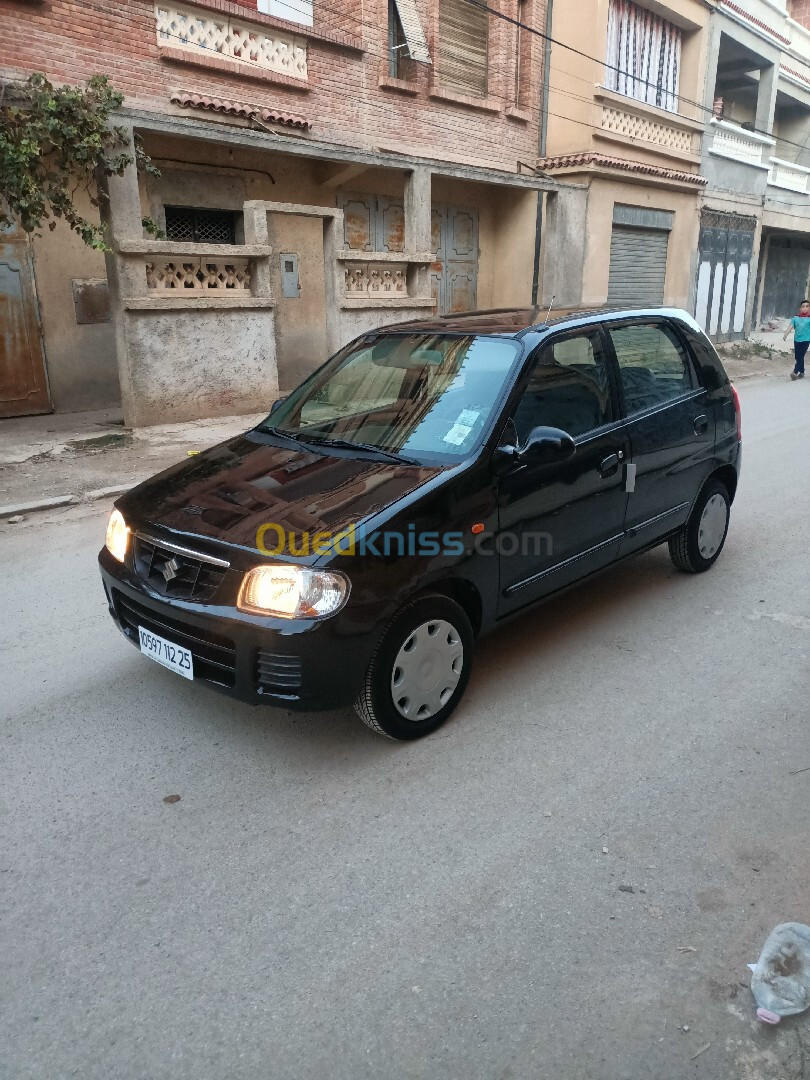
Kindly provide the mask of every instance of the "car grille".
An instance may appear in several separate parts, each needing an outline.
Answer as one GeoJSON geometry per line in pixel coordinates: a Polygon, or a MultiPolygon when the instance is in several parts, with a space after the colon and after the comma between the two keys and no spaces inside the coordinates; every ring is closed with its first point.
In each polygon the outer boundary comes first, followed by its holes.
{"type": "Polygon", "coordinates": [[[136,535],[134,539],[134,566],[139,577],[157,593],[170,597],[201,602],[211,598],[223,579],[227,568],[215,565],[199,558],[179,553],[141,536],[136,535]]]}
{"type": "Polygon", "coordinates": [[[260,692],[295,695],[300,691],[302,679],[302,668],[300,658],[292,656],[277,654],[262,649],[257,652],[256,671],[256,679],[260,692]]]}
{"type": "Polygon", "coordinates": [[[235,672],[236,652],[233,640],[184,623],[178,619],[161,613],[157,614],[113,589],[113,604],[121,629],[130,639],[139,645],[139,626],[178,645],[185,647],[192,653],[194,678],[199,678],[228,687],[235,686],[235,672]]]}

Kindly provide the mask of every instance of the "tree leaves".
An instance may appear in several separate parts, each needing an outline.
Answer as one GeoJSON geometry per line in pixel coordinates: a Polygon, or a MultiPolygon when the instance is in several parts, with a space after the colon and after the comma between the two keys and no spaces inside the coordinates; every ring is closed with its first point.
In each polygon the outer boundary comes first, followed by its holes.
{"type": "MultiPolygon", "coordinates": [[[[121,175],[132,163],[152,175],[160,175],[136,136],[134,154],[127,152],[128,132],[110,123],[110,117],[123,103],[123,94],[111,86],[106,75],[93,75],[84,87],[54,87],[42,73],[34,73],[23,83],[7,83],[0,91],[0,193],[0,226],[18,221],[25,232],[38,236],[45,223],[51,232],[60,218],[91,248],[109,252],[103,228],[90,222],[75,210],[73,199],[78,190],[86,192],[92,205],[98,208],[106,196],[99,184],[99,176],[121,175]]],[[[159,233],[152,219],[144,218],[144,227],[153,234],[159,233]]]]}

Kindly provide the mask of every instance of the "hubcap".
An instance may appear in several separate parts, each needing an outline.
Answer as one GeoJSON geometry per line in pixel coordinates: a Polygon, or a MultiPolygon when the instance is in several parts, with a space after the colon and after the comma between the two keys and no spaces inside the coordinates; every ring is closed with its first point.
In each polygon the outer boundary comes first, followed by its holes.
{"type": "Polygon", "coordinates": [[[702,513],[698,528],[698,549],[701,556],[705,559],[711,559],[719,548],[723,540],[727,524],[728,508],[726,501],[720,494],[715,493],[707,502],[702,513]]]}
{"type": "Polygon", "coordinates": [[[444,707],[453,695],[463,670],[463,645],[458,631],[446,620],[431,620],[420,625],[407,638],[400,649],[394,664],[391,681],[392,699],[397,710],[406,720],[421,721],[431,718],[444,707]]]}

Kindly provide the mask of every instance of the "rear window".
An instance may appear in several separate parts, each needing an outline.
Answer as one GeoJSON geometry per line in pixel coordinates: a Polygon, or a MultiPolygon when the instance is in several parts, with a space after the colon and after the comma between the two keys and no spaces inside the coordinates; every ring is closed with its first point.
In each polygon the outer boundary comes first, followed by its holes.
{"type": "Polygon", "coordinates": [[[628,413],[633,413],[664,404],[698,387],[687,352],[676,334],[666,323],[639,323],[612,328],[609,332],[617,358],[622,386],[628,413]]]}

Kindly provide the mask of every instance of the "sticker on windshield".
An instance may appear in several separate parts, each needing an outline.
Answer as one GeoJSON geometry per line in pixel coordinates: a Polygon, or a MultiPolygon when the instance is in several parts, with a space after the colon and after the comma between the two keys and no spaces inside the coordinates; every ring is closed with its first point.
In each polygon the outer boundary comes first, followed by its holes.
{"type": "Polygon", "coordinates": [[[462,411],[457,420],[457,425],[467,426],[471,429],[480,415],[480,410],[473,410],[467,409],[462,411]]]}
{"type": "Polygon", "coordinates": [[[456,423],[444,437],[444,441],[453,445],[461,445],[473,429],[469,426],[456,423]]]}

